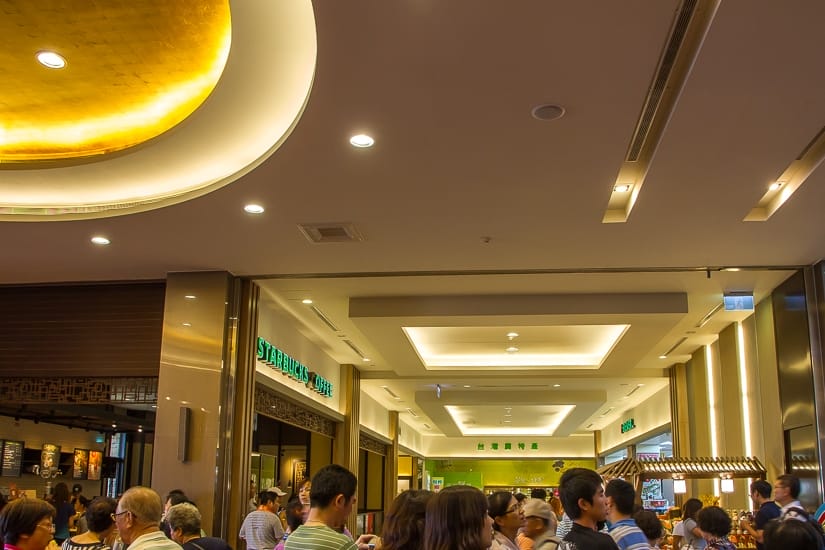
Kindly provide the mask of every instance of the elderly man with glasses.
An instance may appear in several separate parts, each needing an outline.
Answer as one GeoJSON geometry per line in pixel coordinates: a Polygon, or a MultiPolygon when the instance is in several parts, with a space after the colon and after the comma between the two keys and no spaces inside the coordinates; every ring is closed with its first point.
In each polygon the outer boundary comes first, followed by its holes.
{"type": "Polygon", "coordinates": [[[162,513],[162,504],[160,495],[150,488],[138,486],[129,489],[122,496],[112,517],[115,522],[121,538],[131,550],[157,549],[162,550],[181,550],[181,546],[169,539],[160,529],[160,524],[162,513]]]}

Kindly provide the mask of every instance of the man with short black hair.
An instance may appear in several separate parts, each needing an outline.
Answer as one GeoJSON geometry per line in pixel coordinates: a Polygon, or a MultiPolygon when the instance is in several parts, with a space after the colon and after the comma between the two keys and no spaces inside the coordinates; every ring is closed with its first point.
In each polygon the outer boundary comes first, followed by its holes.
{"type": "Polygon", "coordinates": [[[621,550],[649,550],[650,546],[645,535],[632,517],[635,501],[635,489],[630,483],[621,479],[613,479],[605,486],[605,494],[607,501],[607,512],[610,523],[609,534],[621,550]]]}
{"type": "Polygon", "coordinates": [[[597,531],[597,523],[606,519],[607,511],[603,481],[597,472],[584,468],[573,468],[564,472],[560,480],[559,493],[562,504],[566,514],[571,518],[573,523],[570,531],[563,539],[564,543],[573,543],[579,550],[615,550],[619,547],[609,535],[597,531]]]}
{"type": "Polygon", "coordinates": [[[357,482],[356,476],[340,465],[332,464],[320,469],[311,480],[310,509],[306,522],[288,536],[285,545],[285,550],[358,550],[358,545],[351,539],[339,531],[344,525],[356,502],[357,482]]]}
{"type": "Polygon", "coordinates": [[[259,504],[258,509],[248,514],[244,520],[240,530],[239,536],[246,541],[247,550],[266,550],[273,549],[283,537],[284,531],[282,523],[276,514],[278,495],[274,492],[264,491],[259,494],[259,504]]]}
{"type": "Polygon", "coordinates": [[[530,492],[530,498],[545,501],[547,500],[547,493],[545,489],[541,488],[533,488],[530,492]]]}
{"type": "Polygon", "coordinates": [[[778,518],[781,513],[780,507],[771,498],[771,484],[764,480],[756,480],[750,484],[750,496],[753,502],[757,512],[752,522],[746,518],[740,519],[740,527],[751,535],[756,542],[756,546],[757,550],[764,550],[764,529],[766,525],[771,519],[778,518]]]}

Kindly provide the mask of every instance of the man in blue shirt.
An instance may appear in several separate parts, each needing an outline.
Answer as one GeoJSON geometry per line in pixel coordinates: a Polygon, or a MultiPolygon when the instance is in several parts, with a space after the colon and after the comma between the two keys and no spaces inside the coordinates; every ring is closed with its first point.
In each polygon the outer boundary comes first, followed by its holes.
{"type": "Polygon", "coordinates": [[[607,515],[610,522],[609,533],[621,550],[649,550],[650,546],[647,538],[632,517],[635,499],[635,488],[629,483],[621,479],[613,479],[605,486],[605,494],[607,501],[607,515]]]}
{"type": "Polygon", "coordinates": [[[758,480],[751,483],[750,488],[750,495],[757,512],[752,522],[746,518],[740,519],[740,527],[751,535],[756,542],[756,546],[757,550],[764,550],[763,532],[766,525],[771,519],[778,518],[781,512],[780,507],[770,498],[772,489],[771,484],[764,480],[758,480]]]}

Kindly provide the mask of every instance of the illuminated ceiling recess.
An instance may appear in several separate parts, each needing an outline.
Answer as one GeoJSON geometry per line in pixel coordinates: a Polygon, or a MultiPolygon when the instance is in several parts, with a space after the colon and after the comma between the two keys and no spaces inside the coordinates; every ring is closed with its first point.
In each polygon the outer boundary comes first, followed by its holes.
{"type": "Polygon", "coordinates": [[[145,0],[138,3],[91,3],[74,18],[56,17],[54,11],[42,9],[40,3],[18,3],[19,9],[3,18],[3,34],[13,45],[2,53],[5,70],[18,86],[3,92],[5,129],[0,138],[2,161],[30,161],[75,158],[108,153],[127,148],[155,137],[173,127],[193,112],[212,92],[224,68],[231,44],[231,21],[228,0],[167,1],[145,0]],[[45,45],[56,51],[34,53],[45,45]],[[60,71],[51,71],[43,67],[66,67],[60,71]],[[64,64],[54,64],[49,55],[64,64]]]}
{"type": "Polygon", "coordinates": [[[0,221],[43,221],[105,217],[144,211],[189,200],[226,185],[258,166],[283,143],[304,111],[314,76],[317,51],[314,14],[310,0],[283,2],[232,2],[212,0],[151,1],[113,5],[94,3],[74,13],[72,20],[34,24],[37,20],[68,9],[58,0],[50,11],[19,1],[27,25],[15,25],[16,17],[0,18],[0,33],[14,46],[0,50],[0,73],[4,80],[27,83],[0,92],[0,103],[13,105],[14,118],[3,117],[0,133],[0,221]],[[55,51],[67,59],[67,66],[59,70],[46,69],[34,57],[41,50],[55,51]],[[49,35],[22,36],[21,27],[49,29],[49,35]]]}
{"type": "Polygon", "coordinates": [[[519,326],[518,346],[516,351],[507,351],[514,347],[507,337],[508,327],[403,327],[404,332],[411,343],[422,363],[428,370],[467,369],[514,367],[525,369],[598,369],[630,325],[613,325],[537,326],[533,327],[519,326]]]}

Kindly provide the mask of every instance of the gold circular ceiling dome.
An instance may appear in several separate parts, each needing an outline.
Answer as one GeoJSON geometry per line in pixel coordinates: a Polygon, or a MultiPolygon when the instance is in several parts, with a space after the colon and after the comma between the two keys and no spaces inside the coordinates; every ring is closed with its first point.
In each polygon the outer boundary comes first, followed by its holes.
{"type": "Polygon", "coordinates": [[[317,51],[314,16],[310,0],[259,2],[219,0],[159,0],[92,2],[10,0],[5,5],[0,30],[5,45],[0,51],[0,78],[8,84],[0,93],[0,220],[28,221],[87,218],[126,214],[182,202],[225,185],[264,161],[287,138],[304,109],[313,80],[317,51]],[[44,53],[57,54],[66,64],[41,62],[44,53]]]}
{"type": "Polygon", "coordinates": [[[170,129],[191,114],[212,92],[225,66],[231,43],[231,20],[228,0],[142,0],[138,2],[67,2],[14,2],[16,10],[0,19],[0,32],[6,39],[6,46],[0,52],[0,66],[6,74],[3,81],[16,84],[3,90],[4,128],[1,137],[0,161],[41,160],[82,157],[118,151],[148,140],[170,129]],[[37,60],[41,51],[57,54],[67,62],[63,68],[51,68],[37,60]]]}

